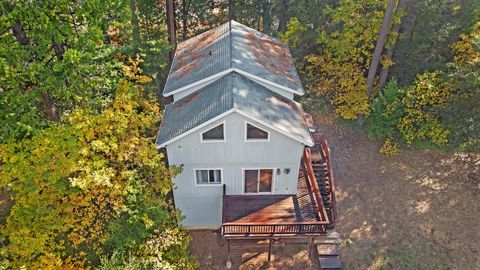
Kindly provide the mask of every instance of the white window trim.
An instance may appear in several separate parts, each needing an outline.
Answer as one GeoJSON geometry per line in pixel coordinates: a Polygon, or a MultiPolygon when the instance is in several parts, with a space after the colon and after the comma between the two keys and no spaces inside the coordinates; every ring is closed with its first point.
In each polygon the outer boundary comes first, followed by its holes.
{"type": "MultiPolygon", "coordinates": [[[[274,195],[275,186],[276,178],[276,172],[277,168],[263,167],[257,167],[253,168],[242,168],[242,194],[245,195],[274,195]],[[264,170],[268,170],[271,169],[272,171],[272,181],[271,192],[265,192],[249,193],[245,192],[245,171],[248,170],[259,170],[257,171],[264,170]]],[[[258,189],[260,173],[260,172],[258,173],[257,182],[257,191],[258,189]]]]}
{"type": "Polygon", "coordinates": [[[194,168],[193,171],[193,176],[195,186],[209,187],[212,186],[222,186],[223,184],[223,168],[194,168]],[[220,170],[220,172],[221,182],[219,183],[197,184],[196,171],[198,171],[199,170],[220,170]]]}
{"type": "Polygon", "coordinates": [[[245,120],[245,130],[244,135],[245,133],[245,139],[244,137],[245,142],[270,142],[270,131],[266,130],[265,128],[261,128],[257,125],[245,120]],[[248,130],[248,124],[249,124],[263,131],[267,132],[267,139],[249,139],[247,138],[248,130]]]}
{"type": "Polygon", "coordinates": [[[212,127],[210,127],[202,132],[200,132],[200,139],[201,143],[217,143],[221,142],[225,143],[226,141],[226,125],[224,120],[223,122],[219,123],[216,125],[212,127]],[[223,133],[224,137],[223,140],[204,140],[203,138],[203,134],[206,132],[210,131],[210,130],[219,126],[222,125],[223,125],[223,133]]]}

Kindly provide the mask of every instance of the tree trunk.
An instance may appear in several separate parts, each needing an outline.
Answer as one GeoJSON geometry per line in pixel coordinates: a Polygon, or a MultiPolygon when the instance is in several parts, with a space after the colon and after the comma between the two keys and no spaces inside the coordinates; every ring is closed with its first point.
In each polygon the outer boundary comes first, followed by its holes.
{"type": "Polygon", "coordinates": [[[46,112],[48,118],[52,121],[59,122],[60,120],[60,118],[58,112],[54,103],[49,93],[47,92],[41,92],[40,95],[42,99],[45,112],[46,112]]]}
{"type": "MultiPolygon", "coordinates": [[[[392,33],[395,35],[392,44],[387,48],[386,53],[386,58],[391,59],[392,59],[394,50],[398,36],[399,30],[400,30],[401,22],[397,23],[399,24],[394,24],[392,28],[392,33]]],[[[379,89],[381,90],[385,86],[388,76],[389,71],[389,67],[388,66],[384,68],[382,68],[379,78],[379,89]]],[[[406,1],[404,0],[398,0],[398,2],[396,10],[396,16],[398,16],[401,11],[404,11],[406,1]]]]}
{"type": "Polygon", "coordinates": [[[188,24],[187,26],[188,20],[188,14],[191,2],[191,0],[190,1],[186,0],[182,0],[182,40],[186,40],[187,38],[188,24]]]}
{"type": "Polygon", "coordinates": [[[237,20],[235,13],[235,0],[229,0],[228,8],[229,10],[228,12],[229,16],[229,20],[237,20]]]}
{"type": "Polygon", "coordinates": [[[279,16],[279,22],[277,30],[278,32],[283,33],[286,31],[287,22],[288,20],[287,16],[288,4],[288,0],[281,0],[281,3],[278,18],[279,16]]]}
{"type": "Polygon", "coordinates": [[[170,54],[170,59],[173,60],[174,54],[176,47],[176,35],[175,14],[175,9],[174,0],[167,0],[166,3],[166,14],[168,33],[168,37],[169,43],[171,47],[170,54]]]}
{"type": "Polygon", "coordinates": [[[367,80],[367,97],[370,98],[373,87],[378,66],[381,59],[382,52],[386,41],[389,29],[391,24],[393,12],[396,4],[396,0],[388,0],[386,9],[382,23],[377,40],[368,75],[367,80]]]}
{"type": "Polygon", "coordinates": [[[263,5],[262,10],[263,10],[262,14],[263,32],[267,34],[270,34],[271,30],[271,18],[270,7],[271,5],[270,0],[263,0],[263,5]]]}
{"type": "MultiPolygon", "coordinates": [[[[40,93],[43,102],[43,106],[49,120],[59,122],[60,118],[58,112],[54,103],[50,95],[47,91],[45,91],[40,93]]],[[[12,33],[19,44],[26,46],[29,44],[29,40],[24,31],[22,23],[18,21],[13,24],[12,29],[12,33]]],[[[65,50],[64,43],[59,44],[53,44],[54,51],[57,58],[61,58],[65,50]]],[[[31,55],[32,59],[34,60],[38,57],[34,54],[31,55]]]]}
{"type": "Polygon", "coordinates": [[[137,44],[140,43],[140,31],[138,22],[138,18],[137,13],[138,15],[137,4],[137,0],[130,0],[131,16],[132,27],[133,35],[133,40],[134,44],[137,43],[137,44]]]}

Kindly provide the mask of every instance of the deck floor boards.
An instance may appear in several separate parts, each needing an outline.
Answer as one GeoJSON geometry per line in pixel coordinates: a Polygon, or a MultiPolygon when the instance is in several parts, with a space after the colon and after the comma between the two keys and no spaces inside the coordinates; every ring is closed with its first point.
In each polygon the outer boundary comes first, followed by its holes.
{"type": "Polygon", "coordinates": [[[291,195],[226,195],[224,203],[225,211],[224,222],[229,223],[258,223],[262,224],[275,223],[306,222],[314,222],[318,221],[313,202],[312,196],[308,190],[307,183],[302,170],[301,169],[297,185],[297,195],[291,195]]]}

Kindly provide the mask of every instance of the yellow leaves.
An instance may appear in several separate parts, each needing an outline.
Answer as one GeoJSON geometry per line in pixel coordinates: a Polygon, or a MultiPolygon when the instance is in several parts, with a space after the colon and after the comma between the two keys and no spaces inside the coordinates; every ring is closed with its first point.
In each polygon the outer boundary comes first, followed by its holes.
{"type": "Polygon", "coordinates": [[[380,153],[388,157],[394,156],[399,154],[399,149],[398,144],[390,137],[386,139],[383,145],[380,150],[380,153]]]}
{"type": "Polygon", "coordinates": [[[455,64],[462,66],[470,63],[474,64],[475,63],[480,63],[480,51],[478,48],[480,36],[480,21],[474,27],[474,29],[470,35],[464,35],[466,34],[461,35],[459,41],[456,42],[453,47],[455,54],[454,58],[455,64]]]}
{"type": "Polygon", "coordinates": [[[393,60],[384,56],[382,56],[381,63],[382,67],[385,68],[393,66],[395,64],[393,60]]]}
{"type": "Polygon", "coordinates": [[[450,131],[440,123],[439,119],[429,111],[433,108],[443,106],[451,96],[451,92],[449,87],[438,75],[438,73],[425,73],[418,76],[414,84],[407,89],[406,95],[403,101],[405,108],[406,115],[402,118],[398,124],[398,128],[408,143],[411,143],[416,140],[428,140],[439,146],[448,142],[448,135],[450,131]]]}
{"type": "Polygon", "coordinates": [[[137,83],[141,84],[145,84],[150,82],[153,80],[149,77],[144,75],[142,75],[142,70],[139,66],[139,64],[144,61],[142,59],[137,57],[138,58],[128,58],[127,61],[126,65],[123,66],[123,71],[125,76],[130,79],[137,83]]]}
{"type": "MultiPolygon", "coordinates": [[[[326,15],[330,16],[336,30],[332,32],[322,31],[318,36],[317,40],[321,53],[317,55],[306,55],[308,74],[314,82],[313,89],[317,94],[330,96],[336,112],[342,117],[348,119],[357,119],[360,115],[369,115],[368,99],[366,95],[367,89],[365,76],[370,64],[378,33],[383,17],[386,5],[386,1],[367,0],[363,1],[343,1],[335,7],[327,8],[326,15]]],[[[384,59],[384,66],[392,65],[393,61],[384,59]]]]}
{"type": "Polygon", "coordinates": [[[352,63],[344,63],[346,62],[337,63],[334,59],[332,54],[327,53],[320,56],[314,55],[308,55],[306,59],[310,64],[306,69],[312,77],[315,76],[317,83],[313,86],[313,90],[319,94],[329,94],[333,96],[331,101],[335,106],[335,111],[342,117],[346,119],[356,119],[360,115],[368,115],[369,112],[368,99],[366,95],[366,81],[363,75],[362,69],[358,66],[352,63]]]}
{"type": "Polygon", "coordinates": [[[146,228],[151,228],[155,223],[154,221],[150,219],[147,213],[144,213],[142,216],[142,220],[145,225],[146,228]]]}

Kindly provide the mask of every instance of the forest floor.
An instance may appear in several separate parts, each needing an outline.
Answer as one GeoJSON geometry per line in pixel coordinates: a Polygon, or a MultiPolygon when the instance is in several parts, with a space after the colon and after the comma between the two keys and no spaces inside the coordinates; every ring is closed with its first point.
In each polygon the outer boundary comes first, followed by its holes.
{"type": "MultiPolygon", "coordinates": [[[[328,141],[333,153],[335,179],[337,187],[337,196],[338,218],[336,230],[340,233],[342,240],[342,258],[346,270],[413,269],[424,270],[437,269],[480,269],[480,156],[471,154],[449,153],[439,153],[429,150],[403,148],[399,156],[388,158],[382,156],[378,151],[382,143],[370,141],[362,132],[354,128],[335,124],[331,117],[315,117],[317,125],[328,141]]],[[[242,256],[245,261],[239,269],[318,269],[318,265],[308,260],[307,245],[284,245],[278,244],[273,247],[273,263],[268,265],[266,261],[268,249],[264,248],[255,254],[246,251],[242,256]]],[[[197,231],[192,233],[191,249],[201,262],[201,269],[225,269],[226,246],[217,233],[209,231],[197,231]]]]}

